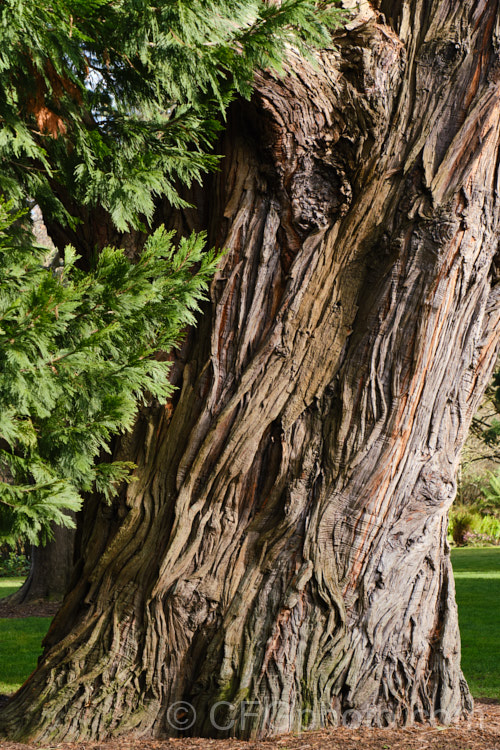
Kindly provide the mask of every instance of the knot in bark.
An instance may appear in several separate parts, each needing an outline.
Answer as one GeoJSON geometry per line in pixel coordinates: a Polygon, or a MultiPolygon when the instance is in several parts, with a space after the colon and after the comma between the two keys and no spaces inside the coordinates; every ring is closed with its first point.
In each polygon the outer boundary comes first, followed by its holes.
{"type": "Polygon", "coordinates": [[[420,473],[417,485],[418,493],[425,501],[426,505],[436,509],[436,511],[447,511],[453,502],[456,494],[456,483],[450,472],[444,469],[431,460],[422,469],[420,473]]]}

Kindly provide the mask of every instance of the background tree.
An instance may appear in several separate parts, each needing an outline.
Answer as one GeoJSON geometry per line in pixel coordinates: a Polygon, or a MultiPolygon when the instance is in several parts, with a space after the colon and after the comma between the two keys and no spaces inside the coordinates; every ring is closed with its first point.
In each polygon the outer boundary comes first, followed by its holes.
{"type": "Polygon", "coordinates": [[[475,416],[471,425],[471,434],[476,440],[480,444],[481,448],[477,455],[472,455],[469,459],[469,463],[480,461],[487,461],[498,462],[500,458],[500,370],[497,363],[493,377],[486,390],[485,395],[480,410],[475,416]]]}
{"type": "Polygon", "coordinates": [[[158,209],[169,226],[207,228],[210,242],[230,248],[210,290],[212,304],[173,367],[174,381],[182,385],[169,410],[153,408],[138,421],[121,454],[138,465],[138,479],[111,508],[94,500],[87,506],[78,576],[50,630],[39,669],[1,713],[0,726],[8,736],[44,739],[100,738],[127,732],[159,736],[175,732],[175,701],[190,701],[195,709],[192,733],[253,735],[333,722],[340,712],[368,724],[393,721],[403,724],[432,714],[448,722],[471,710],[471,699],[461,672],[458,625],[446,530],[462,443],[497,359],[500,324],[498,268],[498,151],[500,146],[498,68],[499,4],[456,0],[377,0],[355,16],[313,65],[290,50],[290,75],[258,74],[252,103],[234,102],[219,150],[225,156],[220,172],[187,195],[198,211],[158,209]]]}
{"type": "Polygon", "coordinates": [[[500,449],[500,426],[499,417],[500,407],[499,392],[500,378],[497,364],[493,377],[487,388],[479,409],[472,421],[471,428],[462,455],[458,477],[457,498],[450,513],[449,534],[457,545],[495,545],[500,543],[500,476],[499,471],[500,449]]]}

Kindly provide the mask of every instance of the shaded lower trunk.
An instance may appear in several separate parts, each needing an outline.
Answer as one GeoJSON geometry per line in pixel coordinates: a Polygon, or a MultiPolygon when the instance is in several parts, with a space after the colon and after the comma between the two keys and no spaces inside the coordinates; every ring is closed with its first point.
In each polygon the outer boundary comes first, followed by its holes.
{"type": "Polygon", "coordinates": [[[49,740],[100,739],[129,731],[141,736],[183,733],[248,737],[337,723],[404,724],[429,717],[451,722],[471,709],[471,699],[461,672],[458,624],[446,531],[461,446],[496,359],[500,329],[499,288],[497,283],[500,114],[497,68],[498,3],[381,2],[386,21],[370,8],[337,37],[338,51],[324,51],[316,68],[290,54],[295,77],[260,76],[252,104],[236,104],[226,131],[222,172],[196,196],[199,209],[175,217],[179,230],[206,227],[213,241],[229,248],[212,287],[212,304],[179,355],[173,374],[180,387],[174,403],[144,413],[121,451],[138,464],[137,480],[111,508],[94,501],[87,505],[79,575],[47,637],[42,665],[0,715],[4,735],[49,740]]]}
{"type": "Polygon", "coordinates": [[[21,588],[2,602],[10,606],[30,604],[36,602],[58,602],[62,600],[68,589],[73,568],[75,530],[59,526],[53,526],[53,539],[44,546],[32,547],[31,556],[30,572],[21,588]]]}

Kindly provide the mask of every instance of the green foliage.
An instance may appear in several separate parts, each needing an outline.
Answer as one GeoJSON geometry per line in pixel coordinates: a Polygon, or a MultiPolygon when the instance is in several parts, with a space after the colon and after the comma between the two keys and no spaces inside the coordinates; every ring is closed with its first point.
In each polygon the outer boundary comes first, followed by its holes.
{"type": "Polygon", "coordinates": [[[494,513],[500,516],[500,469],[495,473],[489,472],[487,485],[482,487],[482,494],[481,505],[484,510],[494,513]]]}
{"type": "Polygon", "coordinates": [[[451,540],[458,546],[484,546],[500,544],[500,520],[492,515],[485,515],[477,505],[475,506],[460,506],[454,507],[450,510],[448,533],[451,540]]]}
{"type": "Polygon", "coordinates": [[[0,577],[25,576],[27,575],[30,569],[30,562],[25,555],[20,554],[12,550],[11,550],[4,556],[0,557],[0,577]]]}
{"type": "Polygon", "coordinates": [[[82,492],[95,488],[110,498],[120,482],[130,477],[130,463],[98,461],[114,434],[131,429],[139,403],[151,399],[166,400],[171,390],[168,380],[169,363],[152,357],[159,350],[170,350],[178,341],[185,326],[195,322],[194,315],[218,260],[213,252],[204,252],[204,236],[200,235],[181,240],[177,250],[172,243],[172,235],[160,228],[150,237],[135,265],[119,249],[105,248],[88,274],[77,269],[74,249],[68,248],[59,274],[43,265],[43,249],[35,248],[19,224],[19,215],[9,213],[9,205],[0,204],[0,540],[14,543],[21,535],[34,543],[48,535],[51,523],[71,524],[65,509],[79,509],[82,492]]]}
{"type": "Polygon", "coordinates": [[[459,508],[451,508],[449,519],[448,534],[456,545],[459,546],[465,545],[466,541],[466,534],[473,532],[473,526],[480,521],[480,515],[466,508],[459,508]]]}
{"type": "Polygon", "coordinates": [[[475,505],[482,493],[482,487],[484,482],[480,474],[468,472],[461,470],[458,476],[458,480],[456,504],[468,506],[471,505],[475,505]]]}
{"type": "Polygon", "coordinates": [[[471,433],[483,444],[484,448],[481,455],[474,460],[480,460],[489,459],[498,461],[500,458],[500,363],[497,363],[497,367],[490,383],[486,391],[484,399],[479,413],[475,415],[471,427],[471,433]]]}
{"type": "MultiPolygon", "coordinates": [[[[496,414],[500,416],[500,366],[494,374],[493,378],[488,390],[488,394],[491,404],[495,407],[496,414]]],[[[493,418],[488,429],[484,432],[484,438],[486,443],[492,445],[500,445],[500,418],[493,418]]]]}
{"type": "Polygon", "coordinates": [[[487,390],[478,414],[474,417],[459,477],[456,506],[450,512],[449,535],[457,545],[479,546],[500,543],[500,470],[488,471],[487,468],[494,468],[500,457],[500,370],[498,367],[487,390]]]}
{"type": "Polygon", "coordinates": [[[495,540],[497,544],[500,543],[500,519],[493,515],[486,515],[482,517],[478,532],[479,534],[484,535],[495,540]]]}
{"type": "Polygon", "coordinates": [[[500,471],[495,473],[488,472],[486,485],[483,476],[468,475],[460,482],[457,498],[457,504],[450,509],[448,534],[451,541],[458,546],[484,546],[500,544],[500,471]]]}
{"type": "Polygon", "coordinates": [[[175,185],[177,180],[187,184],[218,163],[211,150],[226,108],[237,93],[249,97],[255,70],[260,67],[280,69],[289,43],[303,48],[330,43],[329,29],[337,25],[342,17],[332,4],[317,4],[311,0],[283,0],[277,4],[261,0],[187,0],[150,2],[146,0],[41,0],[38,4],[21,0],[4,0],[0,10],[0,191],[17,199],[29,195],[39,203],[46,217],[55,217],[62,223],[70,221],[71,207],[83,204],[104,206],[118,228],[124,230],[152,217],[155,197],[164,196],[174,205],[182,204],[175,185]]]}
{"type": "Polygon", "coordinates": [[[137,263],[131,263],[120,249],[104,248],[88,273],[81,272],[75,250],[67,247],[61,269],[46,268],[42,251],[23,230],[23,215],[14,211],[34,199],[48,221],[73,228],[89,217],[88,208],[105,209],[117,229],[144,228],[151,221],[158,197],[175,206],[184,205],[176,189],[179,183],[187,185],[218,164],[212,150],[229,102],[237,95],[250,96],[255,70],[261,66],[280,70],[290,44],[307,53],[311,46],[330,45],[330,32],[343,18],[333,3],[316,3],[312,0],[212,0],[158,0],[53,0],[34,3],[23,0],[4,0],[0,8],[0,191],[12,200],[0,206],[0,540],[14,543],[20,536],[35,543],[47,537],[52,523],[71,524],[67,510],[80,508],[82,492],[96,489],[109,499],[120,483],[130,478],[131,464],[102,460],[114,435],[131,428],[140,402],[169,396],[168,364],[154,355],[172,348],[193,318],[217,259],[204,251],[204,236],[191,236],[174,249],[171,236],[160,229],[149,239],[137,263]]]}

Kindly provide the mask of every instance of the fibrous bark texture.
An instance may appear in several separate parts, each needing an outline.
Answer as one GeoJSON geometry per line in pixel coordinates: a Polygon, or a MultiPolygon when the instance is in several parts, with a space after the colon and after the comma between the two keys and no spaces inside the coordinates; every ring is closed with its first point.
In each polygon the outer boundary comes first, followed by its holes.
{"type": "Polygon", "coordinates": [[[196,196],[198,210],[168,218],[181,231],[206,227],[212,241],[228,249],[212,287],[212,301],[195,332],[190,332],[173,370],[179,389],[171,405],[146,410],[121,452],[138,463],[137,480],[111,509],[94,501],[87,507],[79,578],[48,633],[42,665],[1,714],[0,726],[7,736],[46,739],[102,738],[125,732],[163,737],[183,730],[196,734],[249,737],[344,721],[368,724],[408,723],[431,716],[449,722],[471,709],[471,699],[460,669],[460,646],[446,529],[461,446],[496,359],[500,326],[498,264],[500,110],[499,9],[497,0],[386,0],[364,5],[314,65],[290,53],[290,73],[283,78],[261,73],[252,102],[235,104],[224,139],[222,169],[196,196]]]}

